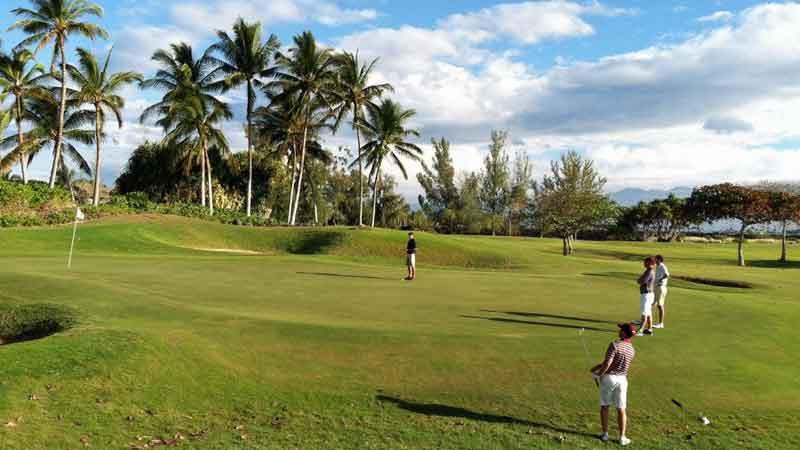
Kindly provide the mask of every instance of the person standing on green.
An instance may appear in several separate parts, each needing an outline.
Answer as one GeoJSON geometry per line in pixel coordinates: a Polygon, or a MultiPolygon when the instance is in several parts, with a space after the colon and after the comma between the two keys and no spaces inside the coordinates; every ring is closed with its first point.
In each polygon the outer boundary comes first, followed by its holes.
{"type": "Polygon", "coordinates": [[[413,281],[416,276],[416,250],[417,248],[414,233],[409,231],[408,236],[406,255],[406,260],[408,273],[405,280],[409,281],[413,281]]]}

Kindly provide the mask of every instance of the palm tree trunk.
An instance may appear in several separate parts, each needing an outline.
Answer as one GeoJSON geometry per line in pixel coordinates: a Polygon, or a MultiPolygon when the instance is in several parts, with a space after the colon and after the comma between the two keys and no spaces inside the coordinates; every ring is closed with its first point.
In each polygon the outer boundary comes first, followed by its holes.
{"type": "Polygon", "coordinates": [[[99,205],[100,179],[100,139],[101,132],[100,131],[101,124],[100,119],[100,105],[95,105],[95,115],[96,117],[95,132],[96,155],[94,181],[93,200],[93,206],[97,207],[99,205]]]}
{"type": "MultiPolygon", "coordinates": [[[[359,219],[358,226],[363,228],[363,198],[364,194],[363,189],[363,166],[361,145],[360,138],[360,131],[357,125],[355,127],[357,138],[357,142],[358,150],[357,148],[358,164],[359,186],[359,195],[358,199],[359,205],[359,219]]],[[[354,123],[358,123],[358,110],[354,107],[354,123]]]]}
{"type": "Polygon", "coordinates": [[[16,118],[16,122],[18,134],[18,144],[20,149],[21,149],[19,157],[23,182],[23,184],[28,184],[27,154],[24,150],[24,134],[22,130],[22,116],[23,112],[22,105],[22,100],[20,96],[16,96],[16,107],[17,113],[16,118]]]}
{"type": "Polygon", "coordinates": [[[252,80],[248,79],[247,84],[248,97],[247,100],[247,135],[248,157],[248,173],[247,202],[246,213],[249,218],[251,215],[252,193],[253,169],[253,157],[252,134],[252,119],[251,121],[252,111],[251,95],[252,87],[252,80]]]}
{"type": "Polygon", "coordinates": [[[787,241],[787,222],[785,219],[782,224],[782,234],[781,251],[781,255],[780,262],[785,263],[788,261],[787,248],[786,239],[787,241]]]}
{"type": "Polygon", "coordinates": [[[65,54],[65,41],[63,36],[58,37],[58,44],[61,61],[61,94],[59,112],[58,130],[56,138],[55,151],[49,184],[50,189],[54,188],[58,169],[61,158],[63,139],[63,133],[66,102],[66,93],[67,89],[66,80],[66,70],[67,64],[65,54]]]}
{"type": "Polygon", "coordinates": [[[213,216],[214,214],[213,187],[212,186],[212,168],[210,163],[210,159],[208,154],[207,145],[205,141],[203,143],[203,147],[204,161],[207,165],[208,181],[208,198],[210,215],[213,216]]]}
{"type": "Polygon", "coordinates": [[[743,244],[745,236],[745,232],[747,225],[743,223],[740,230],[738,242],[738,265],[744,268],[745,264],[743,250],[743,244]]]}
{"type": "Polygon", "coordinates": [[[375,223],[377,206],[377,202],[378,192],[380,180],[380,162],[379,160],[378,165],[376,172],[376,176],[373,189],[373,204],[372,213],[371,228],[375,228],[375,223]]]}
{"type": "MultiPolygon", "coordinates": [[[[201,154],[201,206],[206,207],[206,167],[204,158],[204,154],[201,154]]],[[[201,148],[201,152],[203,151],[201,148]]]]}
{"type": "Polygon", "coordinates": [[[297,184],[296,197],[293,205],[294,209],[292,216],[290,225],[296,225],[297,214],[302,190],[302,183],[304,172],[304,165],[306,153],[307,141],[308,128],[310,117],[310,101],[306,107],[306,115],[303,129],[304,129],[303,135],[302,148],[299,169],[298,180],[297,184]]]}
{"type": "Polygon", "coordinates": [[[296,153],[292,145],[292,150],[291,154],[289,158],[290,162],[291,178],[291,184],[289,200],[289,206],[287,220],[287,224],[291,224],[291,220],[293,209],[294,199],[294,195],[296,176],[296,171],[295,167],[296,163],[296,153]]]}

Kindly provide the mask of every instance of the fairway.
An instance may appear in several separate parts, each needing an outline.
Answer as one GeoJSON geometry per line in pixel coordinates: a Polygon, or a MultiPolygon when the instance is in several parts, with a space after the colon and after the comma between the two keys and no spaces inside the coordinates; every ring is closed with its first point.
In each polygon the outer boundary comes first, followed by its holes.
{"type": "Polygon", "coordinates": [[[110,219],[80,226],[72,271],[65,268],[71,228],[0,229],[0,302],[66,304],[79,312],[79,326],[47,338],[0,346],[0,429],[0,449],[110,449],[175,447],[199,449],[594,449],[618,446],[598,441],[597,390],[590,378],[578,332],[584,329],[593,364],[599,363],[620,322],[638,318],[638,290],[635,282],[644,256],[663,253],[674,276],[745,282],[750,288],[717,287],[678,279],[671,282],[666,329],[633,341],[638,351],[630,376],[629,406],[631,449],[800,449],[800,334],[797,329],[800,265],[777,266],[778,245],[752,243],[745,248],[752,267],[736,268],[735,245],[578,242],[575,256],[561,257],[561,241],[544,239],[471,237],[417,234],[419,280],[403,283],[405,232],[340,228],[301,229],[237,227],[170,217],[154,216],[110,219]],[[685,417],[670,399],[681,401],[690,412],[685,417]],[[702,412],[713,423],[704,427],[696,417],[702,412]]]}

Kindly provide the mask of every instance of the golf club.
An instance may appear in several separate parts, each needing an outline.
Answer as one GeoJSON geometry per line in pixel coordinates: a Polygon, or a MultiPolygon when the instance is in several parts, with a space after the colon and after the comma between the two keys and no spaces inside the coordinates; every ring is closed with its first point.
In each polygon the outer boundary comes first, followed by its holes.
{"type": "MultiPolygon", "coordinates": [[[[579,331],[579,335],[585,355],[586,361],[587,366],[591,367],[591,358],[589,354],[588,349],[585,342],[584,333],[585,329],[582,327],[579,331]]],[[[599,381],[597,377],[593,375],[593,378],[595,383],[599,388],[599,381]]]]}

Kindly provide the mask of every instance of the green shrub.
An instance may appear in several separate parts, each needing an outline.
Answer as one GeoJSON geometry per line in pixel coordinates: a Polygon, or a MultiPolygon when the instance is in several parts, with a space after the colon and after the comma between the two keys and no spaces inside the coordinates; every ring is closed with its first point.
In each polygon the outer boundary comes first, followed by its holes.
{"type": "Polygon", "coordinates": [[[23,305],[0,305],[0,343],[5,343],[21,341],[39,338],[72,328],[77,322],[75,312],[69,308],[58,305],[46,304],[27,304],[23,305]]]}
{"type": "Polygon", "coordinates": [[[0,211],[4,210],[8,211],[19,210],[27,208],[36,209],[49,205],[65,205],[71,203],[71,197],[69,191],[61,187],[57,187],[50,189],[47,183],[35,181],[31,181],[28,185],[18,182],[0,180],[0,211]]]}

